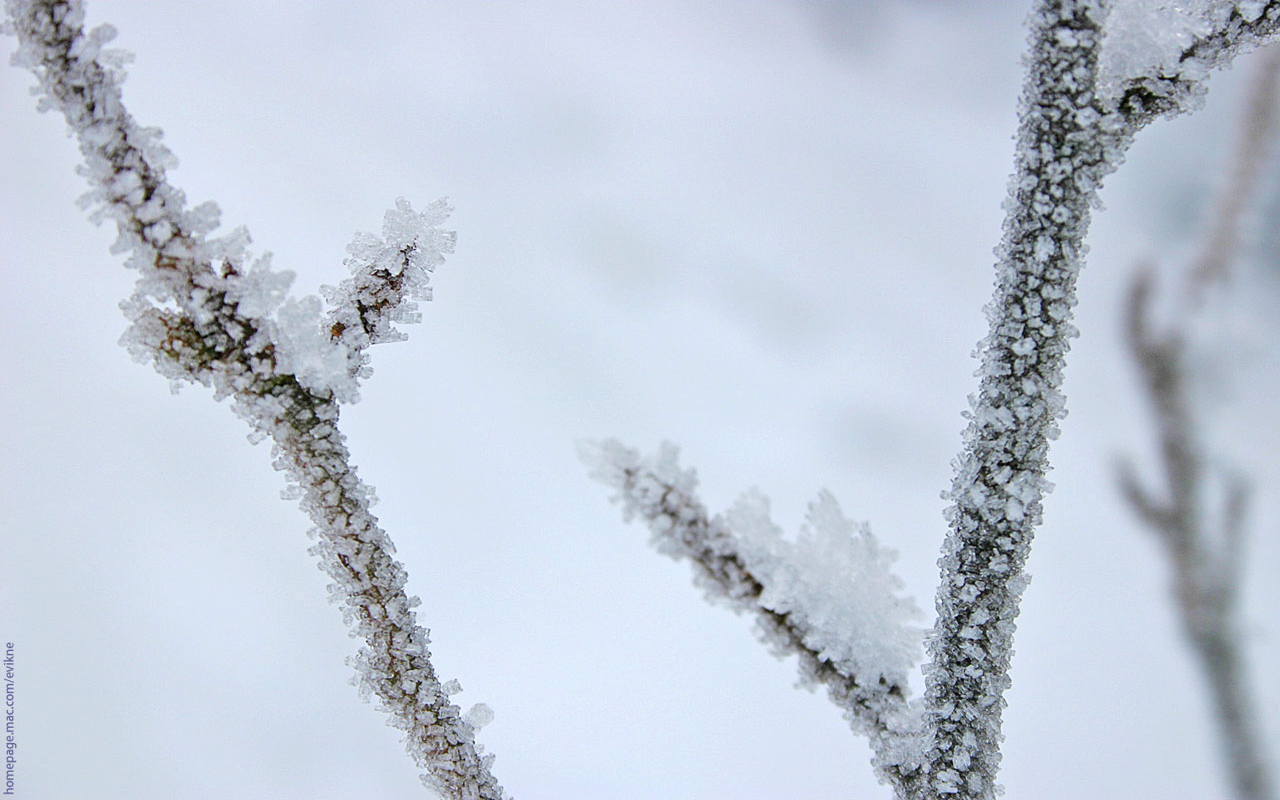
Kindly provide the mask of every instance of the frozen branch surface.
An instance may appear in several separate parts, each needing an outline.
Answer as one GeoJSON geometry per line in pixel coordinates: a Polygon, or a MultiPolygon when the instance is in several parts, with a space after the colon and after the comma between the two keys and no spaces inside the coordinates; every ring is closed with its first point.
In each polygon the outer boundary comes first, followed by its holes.
{"type": "Polygon", "coordinates": [[[936,794],[977,798],[993,797],[1000,758],[1001,724],[1019,597],[1026,582],[1023,571],[1035,528],[1042,518],[1042,497],[1049,489],[1047,451],[1066,408],[1061,386],[1069,339],[1075,335],[1070,319],[1090,215],[1103,179],[1118,166],[1135,132],[1158,116],[1188,111],[1202,98],[1208,71],[1276,32],[1280,3],[1209,4],[1202,7],[1187,45],[1176,35],[1158,43],[1173,55],[1144,74],[1119,74],[1117,95],[1098,82],[1105,32],[1112,62],[1126,63],[1126,31],[1104,31],[1109,4],[1087,0],[1045,0],[1034,11],[1015,168],[1006,205],[1005,234],[998,252],[996,295],[987,308],[991,332],[981,344],[980,390],[970,399],[969,424],[949,499],[950,529],[940,562],[942,576],[936,600],[938,619],[928,644],[930,660],[926,667],[926,728],[932,743],[925,761],[936,794]]]}
{"type": "Polygon", "coordinates": [[[314,522],[315,553],[333,582],[329,588],[353,634],[364,642],[353,661],[361,693],[376,695],[391,724],[404,731],[408,751],[422,770],[425,784],[447,797],[500,800],[505,794],[490,772],[491,759],[475,744],[473,724],[453,704],[430,663],[427,632],[415,621],[416,599],[405,594],[406,574],[371,509],[372,491],[358,478],[337,425],[340,401],[356,399],[356,380],[368,373],[363,348],[395,337],[391,323],[412,319],[411,300],[426,298],[427,274],[452,248],[452,235],[437,228],[447,209],[440,203],[419,215],[403,200],[388,215],[382,237],[362,234],[350,248],[353,278],[326,293],[337,308],[323,318],[319,299],[284,300],[292,275],[272,271],[264,258],[246,266],[248,235],[241,229],[219,238],[206,237],[218,224],[218,210],[210,202],[188,210],[183,193],[167,182],[166,171],[175,163],[154,129],[141,128],[124,108],[121,96],[123,54],[102,49],[115,33],[107,26],[84,32],[82,3],[6,0],[6,28],[21,44],[12,61],[37,75],[41,110],[61,111],[79,142],[90,191],[82,201],[96,221],[111,218],[120,234],[112,252],[129,252],[128,265],[140,274],[134,295],[122,305],[132,324],[123,341],[137,358],[149,361],[175,384],[189,380],[212,388],[217,399],[231,398],[233,410],[251,426],[253,439],[273,438],[274,465],[288,475],[289,490],[314,522]]]}
{"type": "Polygon", "coordinates": [[[996,294],[986,309],[991,330],[979,347],[981,380],[977,394],[970,397],[969,423],[950,492],[949,529],[940,558],[941,579],[936,598],[938,618],[928,644],[930,660],[926,667],[926,719],[931,738],[928,756],[933,792],[975,799],[994,796],[1000,758],[1001,722],[1019,600],[1026,581],[1023,572],[1035,528],[1042,518],[1041,500],[1049,489],[1047,451],[1066,407],[1061,388],[1065,358],[1074,329],[1070,322],[1090,210],[1103,176],[1113,169],[1123,143],[1106,130],[1116,122],[1105,119],[1098,106],[1095,81],[1102,36],[1102,9],[1092,2],[1043,2],[1034,17],[1014,176],[1010,184],[1004,239],[997,251],[996,294]]]}

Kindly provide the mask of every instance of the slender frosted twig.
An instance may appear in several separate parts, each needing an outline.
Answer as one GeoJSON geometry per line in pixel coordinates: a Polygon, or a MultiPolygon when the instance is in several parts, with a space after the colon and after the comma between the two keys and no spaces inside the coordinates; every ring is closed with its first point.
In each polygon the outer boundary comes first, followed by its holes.
{"type": "MultiPolygon", "coordinates": [[[[781,565],[737,530],[725,516],[711,517],[696,495],[697,480],[694,471],[678,467],[676,447],[665,443],[656,456],[648,459],[612,440],[581,446],[582,459],[591,465],[591,476],[616,490],[626,520],[638,517],[645,521],[659,550],[678,560],[688,560],[695,568],[696,581],[711,601],[724,601],[737,612],[754,616],[763,639],[778,656],[797,655],[803,684],[825,686],[832,701],[843,709],[853,728],[869,737],[879,775],[899,788],[912,789],[922,778],[918,756],[921,732],[918,709],[908,704],[907,672],[918,658],[914,632],[886,629],[895,624],[893,619],[876,619],[876,631],[860,631],[864,637],[912,643],[907,652],[892,652],[876,658],[839,658],[824,646],[831,639],[820,630],[824,622],[840,613],[830,596],[815,604],[781,601],[777,587],[780,572],[794,575],[793,564],[781,565]]],[[[884,591],[863,596],[875,609],[861,609],[862,613],[912,617],[915,608],[884,591]]],[[[771,527],[759,509],[738,510],[743,522],[771,527]]],[[[901,584],[889,576],[880,586],[894,588],[901,584]]],[[[813,576],[795,575],[796,580],[813,580],[813,576]]],[[[825,552],[826,558],[837,559],[836,552],[825,552]]]]}
{"type": "Polygon", "coordinates": [[[927,757],[933,792],[965,798],[993,797],[1000,758],[1001,724],[1019,599],[1026,581],[1022,574],[1034,530],[1041,520],[1049,441],[1056,437],[1065,402],[1060,390],[1069,338],[1076,334],[1070,322],[1085,237],[1097,188],[1114,166],[1124,141],[1107,133],[1095,89],[1104,10],[1099,2],[1042,2],[1032,19],[1031,50],[1022,104],[1016,170],[1010,186],[1004,239],[998,251],[996,295],[987,308],[991,332],[979,346],[982,361],[978,394],[971,396],[968,427],[949,498],[950,529],[940,562],[942,576],[936,599],[938,619],[928,645],[931,662],[926,667],[926,719],[932,739],[927,757]]]}
{"type": "Polygon", "coordinates": [[[1187,111],[1202,94],[1209,71],[1276,33],[1280,3],[1243,3],[1218,8],[1212,29],[1185,48],[1174,71],[1125,78],[1118,97],[1103,96],[1096,82],[1107,2],[1044,0],[1035,11],[1015,170],[997,273],[996,299],[987,307],[992,331],[982,345],[981,385],[971,403],[970,422],[951,494],[951,532],[943,549],[942,578],[937,598],[938,618],[929,646],[932,663],[926,666],[926,725],[933,742],[925,763],[933,773],[933,791],[960,797],[992,797],[1000,756],[1001,720],[1022,571],[1048,483],[1046,453],[1065,405],[1060,389],[1077,278],[1092,207],[1103,178],[1117,167],[1135,132],[1157,117],[1187,111]]]}
{"type": "Polygon", "coordinates": [[[95,219],[112,218],[120,234],[113,251],[130,251],[129,266],[140,272],[136,292],[123,306],[133,323],[124,340],[135,356],[149,360],[172,381],[193,381],[212,387],[218,399],[231,397],[235,412],[250,424],[255,438],[273,437],[274,466],[283,470],[315,525],[315,552],[334,583],[330,588],[354,634],[365,642],[355,659],[361,692],[377,696],[391,723],[405,732],[407,749],[426,774],[423,781],[447,797],[498,800],[505,795],[490,771],[491,760],[474,743],[474,728],[453,703],[430,663],[427,635],[412,611],[418,600],[405,594],[406,575],[387,536],[370,512],[371,491],[357,476],[337,426],[340,396],[353,397],[363,365],[358,349],[389,334],[391,322],[405,318],[394,307],[423,293],[427,272],[451,248],[451,237],[434,229],[440,209],[417,215],[403,202],[388,217],[381,239],[358,238],[352,249],[353,286],[332,293],[358,313],[334,319],[359,319],[370,336],[352,343],[320,322],[318,301],[289,302],[274,316],[291,276],[272,272],[263,260],[246,267],[243,230],[217,240],[204,236],[217,226],[217,210],[211,203],[187,210],[183,194],[165,176],[174,159],[158,142],[159,131],[139,127],[121,103],[122,55],[101,48],[115,33],[105,26],[85,34],[81,2],[6,0],[7,27],[21,42],[13,61],[38,76],[42,110],[58,109],[79,141],[95,219]],[[376,277],[398,285],[377,296],[376,277]]]}

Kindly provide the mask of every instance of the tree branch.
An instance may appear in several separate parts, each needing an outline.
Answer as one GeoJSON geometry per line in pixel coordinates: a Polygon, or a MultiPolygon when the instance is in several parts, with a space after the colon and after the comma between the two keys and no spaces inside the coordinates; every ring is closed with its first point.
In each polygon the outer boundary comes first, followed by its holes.
{"type": "MultiPolygon", "coordinates": [[[[122,104],[123,55],[101,49],[115,34],[109,27],[83,32],[83,5],[75,0],[5,0],[9,26],[21,43],[14,62],[27,67],[39,78],[42,110],[59,109],[79,141],[91,190],[84,202],[99,206],[93,217],[113,219],[120,233],[114,250],[132,252],[127,264],[141,272],[136,291],[122,306],[133,323],[124,340],[134,355],[151,361],[171,381],[195,381],[214,388],[216,398],[232,397],[234,411],[250,424],[255,438],[273,437],[274,466],[284,471],[315,526],[315,553],[334,582],[330,588],[354,634],[366,642],[354,660],[363,694],[376,694],[391,723],[405,732],[408,752],[427,773],[423,781],[449,798],[499,800],[505,793],[490,772],[491,761],[474,742],[474,729],[448,697],[430,662],[427,636],[411,610],[419,602],[405,593],[406,575],[390,541],[369,510],[372,492],[357,477],[337,424],[340,407],[328,374],[300,372],[307,355],[290,343],[287,327],[269,314],[280,301],[291,276],[271,272],[262,259],[246,271],[243,230],[217,240],[204,237],[217,225],[217,208],[209,203],[187,211],[184,196],[165,177],[174,159],[158,142],[159,132],[139,127],[122,104]]],[[[415,235],[403,270],[425,266],[437,255],[441,241],[415,235]]],[[[399,320],[395,306],[417,289],[412,287],[376,309],[382,320],[399,320]]],[[[384,335],[388,326],[379,320],[373,330],[384,335]]]]}
{"type": "MultiPolygon", "coordinates": [[[[712,601],[724,601],[736,612],[754,615],[764,641],[779,657],[795,654],[804,685],[823,685],[856,731],[869,736],[878,773],[901,793],[915,792],[923,777],[920,768],[921,731],[919,709],[908,703],[907,672],[918,658],[918,646],[872,658],[851,656],[834,646],[824,618],[841,614],[840,598],[825,596],[808,601],[798,599],[785,582],[801,569],[779,568],[773,529],[759,535],[760,528],[774,528],[758,508],[742,509],[752,498],[740,502],[733,519],[710,516],[695,494],[697,480],[694,471],[678,467],[676,447],[665,443],[656,456],[645,459],[613,440],[583,444],[579,450],[593,477],[616,490],[626,520],[639,517],[647,523],[657,549],[677,560],[686,559],[695,567],[696,582],[712,601]]],[[[887,647],[880,639],[916,642],[914,631],[863,630],[853,634],[846,628],[844,637],[866,639],[864,646],[887,647]]],[[[915,609],[894,596],[864,596],[864,614],[875,618],[885,604],[905,617],[915,609]]],[[[829,547],[822,552],[827,559],[838,559],[838,552],[829,547]]],[[[796,580],[815,582],[814,575],[799,574],[796,580]]],[[[861,584],[875,584],[875,578],[864,573],[861,584]]],[[[893,587],[901,584],[892,577],[881,586],[893,587]]],[[[849,583],[859,583],[858,575],[843,575],[849,583]]],[[[859,558],[863,562],[876,560],[872,539],[871,558],[859,558]]],[[[893,622],[880,619],[877,628],[893,622]]]]}
{"type": "Polygon", "coordinates": [[[1061,387],[1065,356],[1075,331],[1070,322],[1090,210],[1103,177],[1113,169],[1127,141],[1110,133],[1095,91],[1104,9],[1100,2],[1041,2],[1032,18],[1031,52],[1023,98],[1015,175],[1011,181],[1004,239],[1000,246],[995,297],[987,308],[991,331],[979,347],[982,360],[979,392],[970,399],[969,423],[949,498],[950,532],[944,544],[937,600],[938,619],[927,647],[933,662],[926,667],[926,724],[933,737],[927,757],[933,792],[964,798],[993,798],[1000,759],[1001,722],[1019,600],[1026,581],[1023,572],[1034,530],[1042,518],[1041,496],[1049,490],[1047,452],[1065,408],[1061,387]]]}

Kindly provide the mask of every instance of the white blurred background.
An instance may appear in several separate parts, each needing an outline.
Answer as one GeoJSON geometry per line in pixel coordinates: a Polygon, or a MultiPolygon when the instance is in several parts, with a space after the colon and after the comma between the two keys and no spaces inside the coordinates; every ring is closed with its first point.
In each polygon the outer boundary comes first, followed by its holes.
{"type": "MultiPolygon", "coordinates": [[[[228,226],[245,224],[303,294],[344,278],[344,245],[404,195],[418,207],[447,194],[459,243],[408,342],[378,347],[360,404],[344,409],[343,429],[421,604],[440,675],[462,680],[461,706],[486,702],[497,717],[480,735],[506,788],[519,798],[888,798],[869,768],[869,750],[824,697],[795,689],[795,669],[755,642],[750,621],[705,604],[684,566],[654,554],[575,459],[575,440],[613,436],[648,451],[670,438],[701,474],[704,502],[718,512],[751,485],[771,496],[778,523],[794,530],[821,487],[900,553],[899,569],[922,608],[931,610],[944,503],[981,336],[1013,147],[1026,3],[1000,2],[451,2],[163,3],[93,0],[89,24],[111,21],[134,54],[125,99],[141,124],[159,126],[183,165],[170,175],[193,202],[215,199],[228,226]]],[[[34,113],[27,72],[0,69],[0,318],[4,502],[0,517],[0,637],[16,643],[20,796],[31,798],[409,798],[426,796],[394,730],[347,685],[350,641],[311,557],[305,516],[280,497],[267,446],[249,446],[244,425],[197,387],[178,394],[116,345],[132,278],[73,202],[85,190],[61,118],[34,113]]],[[[1229,149],[1249,64],[1217,77],[1204,112],[1146,130],[1107,189],[1093,228],[1066,388],[1071,413],[1052,452],[1055,483],[1031,560],[1005,725],[1003,783],[1015,798],[1225,798],[1206,692],[1177,631],[1161,552],[1119,500],[1112,464],[1124,452],[1154,475],[1150,427],[1119,337],[1123,292],[1138,259],[1156,258],[1169,276],[1189,250],[1229,149]]],[[[1274,233],[1238,278],[1211,357],[1219,368],[1214,431],[1218,452],[1256,477],[1245,600],[1250,661],[1273,754],[1280,749],[1280,686],[1268,679],[1280,654],[1277,426],[1280,240],[1274,233]]],[[[1271,191],[1262,227],[1280,219],[1271,191]]]]}

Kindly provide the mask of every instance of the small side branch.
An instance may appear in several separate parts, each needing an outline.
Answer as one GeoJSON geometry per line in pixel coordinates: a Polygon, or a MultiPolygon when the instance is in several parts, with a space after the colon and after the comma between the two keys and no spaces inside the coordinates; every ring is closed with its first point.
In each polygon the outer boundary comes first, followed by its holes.
{"type": "Polygon", "coordinates": [[[1206,92],[1205,81],[1212,70],[1225,66],[1237,55],[1260,46],[1273,39],[1280,30],[1280,0],[1248,0],[1244,2],[1225,3],[1212,10],[1212,26],[1209,31],[1194,38],[1182,52],[1176,68],[1159,74],[1136,76],[1128,81],[1113,104],[1109,104],[1124,120],[1123,126],[1130,135],[1157,118],[1181,113],[1206,92]]]}
{"type": "Polygon", "coordinates": [[[323,287],[322,294],[333,307],[326,316],[325,328],[332,341],[344,347],[349,356],[351,377],[365,377],[369,374],[367,348],[374,344],[403,340],[406,335],[394,327],[396,323],[414,323],[421,320],[416,302],[431,300],[430,275],[454,249],[455,233],[439,228],[451,211],[447,201],[437,201],[421,212],[415,212],[407,200],[399,198],[394,209],[386,213],[381,237],[366,233],[358,235],[348,247],[349,258],[345,262],[353,275],[335,287],[323,287]]]}
{"type": "MultiPolygon", "coordinates": [[[[749,613],[757,620],[764,640],[778,656],[797,655],[804,683],[825,686],[832,701],[843,710],[854,728],[870,737],[878,773],[903,796],[911,795],[922,780],[919,757],[921,743],[918,710],[909,704],[906,677],[914,652],[868,657],[860,654],[841,657],[821,623],[784,588],[779,589],[771,558],[723,516],[711,517],[696,496],[695,472],[678,467],[676,448],[666,443],[655,458],[646,458],[612,440],[582,446],[582,457],[592,468],[592,477],[615,489],[626,520],[638,517],[648,525],[657,549],[678,560],[688,560],[695,568],[696,581],[713,601],[726,602],[736,613],[749,613]]],[[[857,637],[862,648],[885,648],[895,633],[875,630],[857,637]]],[[[773,528],[757,508],[734,510],[745,526],[773,528]]],[[[868,605],[899,604],[907,615],[914,610],[882,592],[865,600],[868,605]]],[[[811,520],[819,513],[839,514],[824,498],[811,511],[811,520]]],[[[829,602],[821,606],[828,616],[840,613],[840,605],[829,602]]],[[[870,617],[883,617],[881,608],[860,609],[870,617]]],[[[915,641],[915,634],[903,630],[896,638],[915,641]]],[[[757,505],[763,498],[749,497],[739,504],[757,505]]],[[[827,550],[828,558],[838,558],[839,553],[827,550]]],[[[855,583],[859,577],[845,573],[848,580],[855,583]]],[[[893,624],[892,620],[879,620],[878,625],[893,624]]]]}

